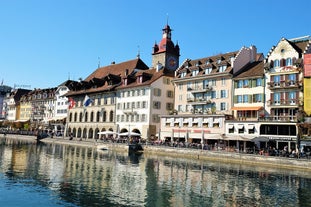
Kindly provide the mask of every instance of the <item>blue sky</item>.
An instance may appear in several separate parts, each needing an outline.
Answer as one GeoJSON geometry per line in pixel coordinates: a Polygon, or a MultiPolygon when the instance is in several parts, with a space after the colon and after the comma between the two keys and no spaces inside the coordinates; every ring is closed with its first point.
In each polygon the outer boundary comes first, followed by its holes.
{"type": "Polygon", "coordinates": [[[156,1],[136,0],[130,1],[124,0],[0,0],[0,80],[5,85],[29,85],[33,88],[44,88],[55,87],[69,78],[73,80],[84,79],[97,68],[100,58],[100,66],[109,65],[113,60],[117,63],[135,59],[139,50],[141,58],[147,65],[151,66],[151,54],[154,43],[160,41],[162,36],[162,29],[166,24],[167,20],[173,30],[172,37],[174,43],[178,42],[181,52],[180,63],[187,58],[195,59],[238,50],[243,46],[255,45],[259,51],[266,55],[272,47],[283,37],[288,39],[307,35],[311,35],[311,23],[310,16],[311,0],[298,0],[294,1],[286,0],[243,0],[237,1],[219,0],[169,1],[160,0],[156,1]]]}

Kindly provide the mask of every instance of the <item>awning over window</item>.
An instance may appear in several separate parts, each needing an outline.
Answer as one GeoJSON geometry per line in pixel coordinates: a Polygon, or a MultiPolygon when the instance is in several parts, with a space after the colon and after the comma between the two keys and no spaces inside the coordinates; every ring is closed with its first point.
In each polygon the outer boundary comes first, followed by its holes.
{"type": "Polygon", "coordinates": [[[234,107],[230,108],[233,110],[242,111],[250,111],[248,110],[253,111],[257,111],[262,109],[264,107],[260,106],[251,106],[247,107],[234,107]]]}
{"type": "Polygon", "coordinates": [[[234,127],[234,125],[232,124],[228,124],[228,129],[233,129],[234,127]]]}

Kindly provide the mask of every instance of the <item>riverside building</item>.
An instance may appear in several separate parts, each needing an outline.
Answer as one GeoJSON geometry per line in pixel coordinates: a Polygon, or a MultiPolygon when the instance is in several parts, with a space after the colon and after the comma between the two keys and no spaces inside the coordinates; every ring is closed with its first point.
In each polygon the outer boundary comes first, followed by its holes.
{"type": "Polygon", "coordinates": [[[106,132],[112,134],[114,138],[120,133],[137,133],[143,138],[154,137],[159,130],[161,114],[166,114],[173,110],[174,100],[174,87],[171,82],[174,76],[174,72],[179,63],[179,46],[174,44],[171,38],[171,28],[167,24],[163,29],[162,38],[159,44],[155,43],[153,47],[152,60],[152,67],[150,68],[142,61],[138,55],[136,59],[131,60],[120,63],[113,63],[107,66],[98,68],[84,80],[77,84],[75,88],[66,94],[73,104],[69,111],[67,126],[68,132],[73,134],[74,137],[86,138],[91,139],[99,138],[98,132],[106,132]]]}

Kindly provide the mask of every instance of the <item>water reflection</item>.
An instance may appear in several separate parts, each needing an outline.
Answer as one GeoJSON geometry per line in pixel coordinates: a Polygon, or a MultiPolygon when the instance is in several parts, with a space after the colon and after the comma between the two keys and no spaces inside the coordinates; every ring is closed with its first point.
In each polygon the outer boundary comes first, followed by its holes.
{"type": "Polygon", "coordinates": [[[119,153],[112,151],[98,151],[94,148],[61,145],[55,144],[46,144],[8,139],[2,141],[0,147],[0,169],[7,179],[15,180],[25,185],[31,183],[32,188],[43,187],[52,192],[47,199],[51,199],[64,201],[66,205],[81,206],[308,206],[311,202],[311,180],[308,172],[288,171],[277,169],[258,168],[235,165],[206,162],[195,160],[190,161],[186,159],[136,154],[119,153]]]}

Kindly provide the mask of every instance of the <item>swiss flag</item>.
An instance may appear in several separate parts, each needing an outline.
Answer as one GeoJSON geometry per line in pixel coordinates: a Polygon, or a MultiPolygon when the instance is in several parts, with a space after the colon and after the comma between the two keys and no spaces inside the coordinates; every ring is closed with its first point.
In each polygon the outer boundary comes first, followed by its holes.
{"type": "Polygon", "coordinates": [[[73,98],[69,98],[69,109],[71,109],[75,106],[75,102],[73,98]]]}

